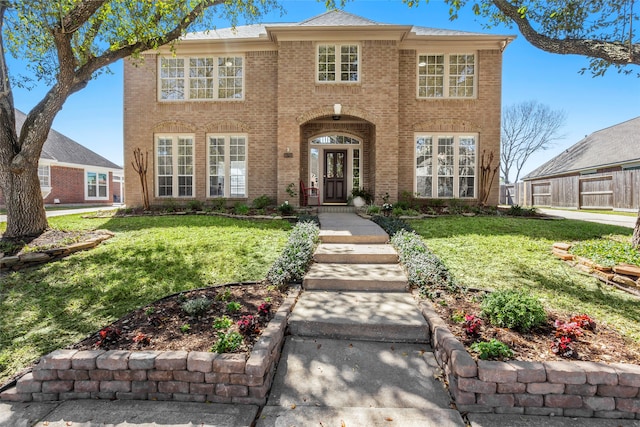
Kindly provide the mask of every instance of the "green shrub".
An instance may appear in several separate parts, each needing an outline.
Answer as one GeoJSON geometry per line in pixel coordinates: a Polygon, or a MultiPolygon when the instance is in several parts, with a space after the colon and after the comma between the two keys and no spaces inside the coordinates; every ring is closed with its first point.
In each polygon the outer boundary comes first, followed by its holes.
{"type": "Polygon", "coordinates": [[[384,229],[386,233],[390,236],[394,235],[401,230],[409,231],[413,231],[413,228],[405,221],[395,217],[391,217],[376,215],[370,219],[384,229]]]}
{"type": "Polygon", "coordinates": [[[213,328],[217,330],[223,329],[227,329],[233,325],[233,323],[232,319],[225,315],[224,316],[215,318],[213,324],[213,328]]]}
{"type": "Polygon", "coordinates": [[[380,207],[376,205],[371,205],[367,207],[367,214],[370,215],[375,215],[380,213],[380,207]]]}
{"type": "Polygon", "coordinates": [[[239,215],[244,215],[248,214],[250,209],[249,208],[246,204],[239,202],[234,205],[234,214],[239,215]]]}
{"type": "Polygon", "coordinates": [[[523,208],[520,206],[516,204],[517,205],[511,205],[509,209],[505,212],[506,215],[513,216],[517,216],[528,217],[535,216],[537,212],[535,208],[523,208]]]}
{"type": "Polygon", "coordinates": [[[298,222],[302,223],[307,222],[311,222],[315,224],[319,227],[320,226],[320,222],[318,216],[316,215],[304,214],[300,214],[298,217],[298,222]]]}
{"type": "Polygon", "coordinates": [[[225,198],[215,198],[211,200],[211,210],[219,212],[219,211],[223,211],[226,209],[227,203],[227,199],[225,198]]]}
{"type": "Polygon", "coordinates": [[[212,302],[206,297],[197,298],[185,301],[182,305],[182,309],[190,316],[198,316],[202,314],[211,306],[212,302]]]}
{"type": "Polygon", "coordinates": [[[193,211],[202,211],[203,209],[203,202],[199,200],[191,200],[187,202],[187,209],[193,211]]]}
{"type": "Polygon", "coordinates": [[[252,205],[255,209],[263,209],[274,204],[275,204],[274,200],[268,196],[266,195],[261,195],[253,200],[252,205]]]}
{"type": "Polygon", "coordinates": [[[176,201],[172,199],[168,199],[163,202],[162,210],[166,212],[176,212],[178,209],[178,205],[176,201]]]}
{"type": "Polygon", "coordinates": [[[525,332],[540,326],[546,322],[547,316],[543,306],[540,301],[536,298],[514,290],[492,292],[486,296],[481,303],[482,309],[482,315],[487,318],[494,326],[510,328],[519,331],[525,332]]]}
{"type": "Polygon", "coordinates": [[[494,359],[507,359],[513,357],[513,351],[505,344],[494,338],[487,342],[478,342],[471,344],[470,349],[475,353],[477,353],[479,358],[483,360],[494,359]]]}
{"type": "Polygon", "coordinates": [[[230,312],[234,312],[238,311],[242,308],[240,303],[233,301],[230,302],[226,304],[226,310],[230,312]]]}
{"type": "Polygon", "coordinates": [[[241,334],[234,331],[235,332],[225,333],[219,334],[219,338],[213,346],[211,350],[212,352],[221,353],[225,353],[235,351],[243,342],[243,338],[241,334]]]}
{"type": "Polygon", "coordinates": [[[295,210],[293,206],[287,201],[284,202],[276,208],[281,215],[291,215],[293,214],[295,210]]]}
{"type": "Polygon", "coordinates": [[[301,281],[310,265],[319,235],[319,228],[314,222],[299,222],[294,226],[284,250],[271,267],[267,274],[266,279],[269,283],[280,287],[292,282],[301,281]]]}

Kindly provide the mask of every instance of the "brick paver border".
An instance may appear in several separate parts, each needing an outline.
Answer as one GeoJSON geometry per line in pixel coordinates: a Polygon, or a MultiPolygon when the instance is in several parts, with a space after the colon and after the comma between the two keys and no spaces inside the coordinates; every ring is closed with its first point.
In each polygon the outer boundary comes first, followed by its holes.
{"type": "Polygon", "coordinates": [[[580,361],[527,362],[523,361],[475,361],[437,313],[429,301],[420,301],[420,308],[430,327],[432,345],[437,361],[445,373],[451,394],[459,412],[562,416],[619,419],[640,419],[640,366],[620,363],[610,364],[580,361]]]}
{"type": "Polygon", "coordinates": [[[249,354],[219,354],[210,352],[154,351],[57,350],[41,358],[31,372],[21,377],[14,386],[0,394],[0,400],[21,402],[38,401],[57,401],[77,399],[114,399],[163,400],[264,405],[282,349],[288,318],[301,290],[299,286],[292,286],[288,295],[261,335],[249,354]]]}

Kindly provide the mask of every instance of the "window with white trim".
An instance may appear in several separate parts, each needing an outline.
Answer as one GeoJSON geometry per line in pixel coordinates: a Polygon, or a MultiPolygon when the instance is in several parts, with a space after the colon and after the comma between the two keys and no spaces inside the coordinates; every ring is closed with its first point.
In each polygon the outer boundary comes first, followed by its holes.
{"type": "Polygon", "coordinates": [[[208,197],[217,197],[243,198],[247,197],[246,179],[247,175],[247,138],[243,135],[208,135],[208,176],[209,184],[208,197]]]}
{"type": "Polygon", "coordinates": [[[50,166],[48,165],[39,165],[38,168],[38,176],[41,188],[42,187],[50,187],[50,166]]]}
{"type": "Polygon", "coordinates": [[[474,198],[476,194],[476,187],[477,135],[459,134],[449,135],[421,134],[416,136],[416,147],[415,168],[416,186],[415,191],[418,197],[437,198],[474,198]]]}
{"type": "Polygon", "coordinates": [[[476,77],[476,67],[475,54],[424,54],[418,56],[418,98],[471,98],[475,96],[476,77]]]}
{"type": "Polygon", "coordinates": [[[108,198],[108,184],[107,180],[108,176],[108,173],[101,172],[97,172],[87,171],[86,174],[87,195],[87,199],[104,199],[108,198]]]}
{"type": "Polygon", "coordinates": [[[317,82],[359,82],[359,45],[324,44],[317,46],[317,82]]]}
{"type": "Polygon", "coordinates": [[[185,135],[164,135],[157,137],[156,143],[156,193],[158,197],[194,197],[194,140],[193,136],[185,135]]]}
{"type": "Polygon", "coordinates": [[[201,100],[244,99],[244,58],[240,56],[221,56],[219,57],[191,57],[187,58],[179,57],[161,57],[159,63],[159,99],[168,101],[173,100],[201,100]]]}

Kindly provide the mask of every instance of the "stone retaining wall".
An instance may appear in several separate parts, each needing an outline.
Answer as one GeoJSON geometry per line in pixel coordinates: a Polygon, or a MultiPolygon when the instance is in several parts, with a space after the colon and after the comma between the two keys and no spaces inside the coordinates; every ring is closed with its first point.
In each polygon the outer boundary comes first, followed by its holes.
{"type": "Polygon", "coordinates": [[[0,394],[0,400],[28,402],[33,401],[52,401],[76,399],[111,399],[166,400],[200,402],[254,404],[261,405],[265,404],[282,347],[288,318],[300,292],[300,286],[295,286],[290,292],[255,344],[250,354],[220,354],[209,352],[165,351],[151,351],[57,350],[41,358],[32,371],[19,379],[14,387],[0,394]]]}
{"type": "Polygon", "coordinates": [[[517,361],[502,362],[494,361],[475,361],[453,334],[428,301],[422,301],[419,307],[430,325],[432,342],[436,359],[445,372],[451,393],[459,412],[566,416],[620,419],[640,419],[640,366],[627,364],[610,364],[574,361],[535,362],[517,361]]]}
{"type": "Polygon", "coordinates": [[[4,253],[0,253],[0,270],[17,270],[35,265],[53,261],[67,256],[75,252],[91,249],[97,246],[102,242],[114,236],[113,232],[106,230],[97,230],[93,232],[97,236],[85,241],[76,243],[63,247],[49,249],[38,252],[30,252],[14,256],[5,256],[4,253]]]}

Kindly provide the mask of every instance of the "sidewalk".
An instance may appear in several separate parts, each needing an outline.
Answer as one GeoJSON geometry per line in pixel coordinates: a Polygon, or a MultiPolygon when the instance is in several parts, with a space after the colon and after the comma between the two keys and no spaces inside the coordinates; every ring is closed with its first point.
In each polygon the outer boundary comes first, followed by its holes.
{"type": "MultiPolygon", "coordinates": [[[[105,210],[114,210],[124,206],[119,204],[117,205],[112,205],[88,207],[81,207],[46,211],[46,216],[49,217],[68,215],[73,214],[84,213],[88,213],[100,211],[105,210]]],[[[8,218],[4,215],[0,215],[0,222],[6,222],[8,218]]]]}
{"type": "Polygon", "coordinates": [[[631,228],[635,228],[636,216],[630,216],[610,214],[601,214],[577,211],[537,208],[536,210],[541,213],[548,216],[557,217],[574,220],[578,220],[619,226],[631,228]]]}
{"type": "MultiPolygon", "coordinates": [[[[203,403],[118,400],[80,400],[61,402],[0,403],[0,426],[79,427],[185,427],[202,426],[231,427],[254,426],[262,427],[317,426],[331,427],[378,426],[390,427],[403,426],[465,426],[462,416],[452,408],[447,390],[437,378],[439,370],[429,344],[428,336],[417,335],[410,325],[421,324],[420,331],[429,331],[421,314],[417,317],[409,293],[397,287],[398,281],[395,277],[386,292],[377,285],[372,292],[366,280],[356,282],[329,277],[325,283],[314,278],[307,285],[289,320],[289,331],[266,406],[203,403]],[[336,282],[361,289],[336,289],[336,282]],[[353,336],[365,323],[369,329],[362,329],[361,336],[353,336]]],[[[388,246],[380,241],[381,234],[377,225],[350,214],[321,214],[322,238],[329,242],[316,253],[318,264],[335,265],[347,279],[354,268],[361,273],[370,270],[372,274],[383,265],[390,265],[388,246]],[[377,243],[367,242],[367,236],[376,236],[377,243]],[[361,243],[350,243],[349,238],[361,243]]],[[[471,427],[610,427],[640,427],[640,420],[575,418],[505,414],[469,414],[467,419],[471,427]]]]}

